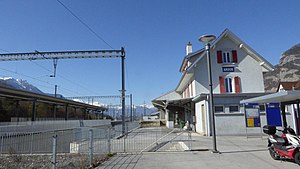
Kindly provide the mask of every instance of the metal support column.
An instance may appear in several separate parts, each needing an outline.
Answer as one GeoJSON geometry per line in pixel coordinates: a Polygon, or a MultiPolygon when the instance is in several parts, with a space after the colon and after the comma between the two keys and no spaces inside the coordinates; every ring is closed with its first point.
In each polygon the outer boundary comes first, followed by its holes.
{"type": "Polygon", "coordinates": [[[122,62],[121,65],[122,69],[121,67],[122,71],[122,96],[121,95],[122,99],[122,134],[125,134],[125,64],[124,66],[125,62],[125,51],[123,47],[121,49],[122,53],[121,58],[122,62]]]}
{"type": "Polygon", "coordinates": [[[300,108],[299,103],[300,105],[300,101],[298,98],[297,103],[297,116],[298,116],[297,120],[298,124],[297,122],[298,126],[295,126],[298,128],[295,130],[299,132],[296,134],[300,135],[300,131],[298,130],[300,130],[299,125],[300,127],[300,108]]]}
{"type": "Polygon", "coordinates": [[[36,119],[36,100],[33,100],[32,105],[32,114],[31,121],[35,121],[36,119]]]}
{"type": "Polygon", "coordinates": [[[133,119],[133,111],[132,98],[132,94],[130,94],[130,120],[132,123],[133,119]]]}
{"type": "Polygon", "coordinates": [[[287,126],[286,115],[285,108],[285,104],[281,104],[281,110],[283,122],[283,127],[286,128],[287,126]]]}
{"type": "Polygon", "coordinates": [[[65,107],[65,120],[68,120],[68,104],[66,104],[65,107]]]}
{"type": "Polygon", "coordinates": [[[16,101],[15,114],[16,119],[17,117],[17,122],[19,122],[20,112],[19,107],[20,103],[19,105],[19,100],[16,101]]]}

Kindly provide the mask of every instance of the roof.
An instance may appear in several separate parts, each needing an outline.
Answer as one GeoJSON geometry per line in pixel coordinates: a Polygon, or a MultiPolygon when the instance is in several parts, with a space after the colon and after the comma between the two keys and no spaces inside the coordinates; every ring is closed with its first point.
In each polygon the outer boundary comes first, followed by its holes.
{"type": "Polygon", "coordinates": [[[180,98],[176,99],[162,100],[153,100],[152,103],[156,108],[161,109],[166,108],[167,106],[171,104],[172,105],[180,105],[185,104],[189,102],[193,102],[192,101],[193,98],[180,98]]]}
{"type": "Polygon", "coordinates": [[[203,48],[199,50],[188,54],[188,55],[185,56],[180,67],[180,72],[183,72],[183,69],[185,65],[190,58],[195,56],[204,52],[206,50],[203,48]]]}
{"type": "Polygon", "coordinates": [[[281,90],[280,89],[280,87],[281,85],[284,90],[300,90],[300,79],[299,81],[289,82],[280,82],[278,86],[277,91],[281,90]]]}
{"type": "Polygon", "coordinates": [[[296,102],[300,100],[300,90],[295,90],[291,91],[282,91],[275,93],[263,96],[253,98],[240,101],[240,103],[272,103],[276,102],[285,103],[291,103],[296,102]]]}
{"type": "MultiPolygon", "coordinates": [[[[228,37],[231,39],[242,48],[249,53],[251,57],[252,57],[256,60],[260,62],[262,67],[263,67],[267,70],[270,71],[274,69],[273,65],[270,63],[259,54],[253,49],[249,46],[232,32],[228,29],[226,28],[221,34],[221,35],[216,38],[211,44],[211,48],[213,49],[218,42],[224,37],[228,37]]],[[[191,56],[196,55],[200,53],[205,49],[201,49],[201,50],[195,52],[188,55],[189,57],[193,57],[191,56]]],[[[197,59],[190,67],[192,67],[193,64],[197,64],[197,62],[201,59],[197,59]]],[[[203,53],[202,54],[203,56],[203,53]]]]}
{"type": "Polygon", "coordinates": [[[182,91],[185,86],[186,88],[186,84],[188,84],[188,83],[192,78],[194,74],[195,73],[191,72],[185,71],[181,77],[181,78],[175,90],[178,92],[182,91]]]}
{"type": "MultiPolygon", "coordinates": [[[[253,98],[259,96],[265,95],[268,93],[233,93],[219,94],[215,94],[214,92],[213,97],[216,98],[225,98],[223,99],[236,97],[241,98],[253,98]]],[[[204,100],[208,100],[209,94],[207,93],[203,93],[198,95],[191,101],[196,102],[198,102],[204,100]]]]}
{"type": "Polygon", "coordinates": [[[152,101],[161,100],[168,100],[176,98],[180,98],[180,93],[179,95],[176,91],[172,90],[173,91],[170,91],[152,100],[152,101]]]}
{"type": "Polygon", "coordinates": [[[83,108],[100,111],[106,110],[106,108],[88,104],[83,103],[74,101],[72,100],[68,100],[63,98],[59,98],[47,95],[35,93],[27,91],[15,89],[4,87],[0,87],[0,97],[12,98],[17,100],[32,101],[36,100],[36,101],[54,104],[59,105],[66,105],[76,107],[83,108]]]}
{"type": "MultiPolygon", "coordinates": [[[[270,71],[274,69],[273,65],[270,63],[254,50],[232,32],[228,29],[225,29],[211,44],[211,48],[214,49],[216,45],[223,37],[227,37],[234,41],[237,44],[243,49],[252,57],[258,62],[259,62],[264,72],[270,71]]],[[[193,75],[193,71],[192,70],[194,67],[205,55],[204,49],[203,48],[199,50],[188,55],[184,57],[184,59],[180,68],[181,71],[189,58],[196,56],[198,56],[198,58],[188,67],[187,71],[184,72],[175,90],[177,91],[181,91],[187,84],[193,75]]]]}

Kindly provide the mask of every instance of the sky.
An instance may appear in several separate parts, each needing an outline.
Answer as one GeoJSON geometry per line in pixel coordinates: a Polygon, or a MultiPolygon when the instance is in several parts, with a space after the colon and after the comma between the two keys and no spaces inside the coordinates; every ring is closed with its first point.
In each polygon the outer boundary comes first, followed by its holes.
{"type": "MultiPolygon", "coordinates": [[[[125,69],[125,82],[126,94],[132,94],[134,105],[150,104],[152,100],[163,94],[175,89],[181,77],[179,69],[185,54],[186,44],[190,41],[193,46],[193,52],[204,47],[197,39],[204,34],[213,34],[218,36],[227,28],[235,34],[272,64],[278,64],[280,56],[283,52],[300,42],[300,1],[294,0],[285,1],[253,0],[249,1],[227,0],[163,0],[44,0],[0,0],[0,53],[47,51],[85,50],[120,49],[124,46],[126,52],[125,69]],[[98,35],[98,37],[93,33],[68,11],[61,3],[69,9],[82,21],[98,35]]],[[[121,59],[105,59],[70,59],[58,60],[57,70],[55,78],[48,77],[53,73],[53,60],[0,62],[0,77],[12,77],[26,80],[44,92],[54,93],[54,84],[58,85],[58,92],[66,97],[77,96],[95,96],[120,95],[121,83],[121,59]]]]}

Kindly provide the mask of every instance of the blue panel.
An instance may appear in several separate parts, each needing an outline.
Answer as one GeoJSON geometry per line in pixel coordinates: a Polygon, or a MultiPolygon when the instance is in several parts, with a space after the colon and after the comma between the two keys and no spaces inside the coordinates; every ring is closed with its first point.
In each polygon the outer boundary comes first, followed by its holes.
{"type": "Polygon", "coordinates": [[[270,103],[266,105],[269,107],[280,107],[280,104],[278,103],[270,103]]]}
{"type": "Polygon", "coordinates": [[[234,72],[234,67],[222,67],[223,72],[234,72]]]}
{"type": "Polygon", "coordinates": [[[278,126],[282,126],[282,122],[281,117],[280,108],[278,107],[269,107],[266,109],[267,123],[269,125],[278,126]]]}
{"type": "Polygon", "coordinates": [[[261,126],[260,119],[261,118],[254,118],[254,126],[256,127],[260,127],[261,126]]]}

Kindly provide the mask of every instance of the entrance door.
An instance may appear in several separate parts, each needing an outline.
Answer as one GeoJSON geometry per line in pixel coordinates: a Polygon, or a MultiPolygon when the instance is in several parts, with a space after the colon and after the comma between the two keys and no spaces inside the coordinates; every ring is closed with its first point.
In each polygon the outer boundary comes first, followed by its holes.
{"type": "Polygon", "coordinates": [[[201,107],[202,120],[201,125],[202,123],[202,131],[204,135],[208,134],[206,132],[206,114],[204,104],[202,104],[201,107]]]}

